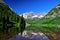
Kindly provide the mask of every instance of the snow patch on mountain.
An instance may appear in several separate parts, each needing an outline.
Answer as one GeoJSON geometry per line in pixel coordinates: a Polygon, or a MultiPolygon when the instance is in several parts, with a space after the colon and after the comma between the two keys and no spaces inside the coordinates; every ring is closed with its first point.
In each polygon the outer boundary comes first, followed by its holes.
{"type": "MultiPolygon", "coordinates": [[[[27,13],[23,13],[23,17],[26,19],[30,19],[37,18],[41,18],[45,16],[46,14],[47,13],[42,13],[36,14],[33,12],[25,12],[27,13]]],[[[21,15],[20,14],[20,16],[21,16],[21,15]]]]}

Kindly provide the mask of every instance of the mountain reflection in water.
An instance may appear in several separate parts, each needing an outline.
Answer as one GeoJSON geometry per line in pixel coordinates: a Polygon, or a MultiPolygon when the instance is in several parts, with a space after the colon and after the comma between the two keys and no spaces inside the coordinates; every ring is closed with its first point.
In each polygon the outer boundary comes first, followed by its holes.
{"type": "Polygon", "coordinates": [[[33,36],[32,38],[24,37],[20,36],[22,35],[16,35],[16,36],[10,39],[11,40],[49,40],[48,37],[43,37],[45,38],[38,36],[33,36]]]}

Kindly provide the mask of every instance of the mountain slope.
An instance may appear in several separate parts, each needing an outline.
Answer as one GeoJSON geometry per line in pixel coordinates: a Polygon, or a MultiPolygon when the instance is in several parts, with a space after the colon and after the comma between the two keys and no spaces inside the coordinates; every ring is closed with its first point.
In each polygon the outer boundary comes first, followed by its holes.
{"type": "Polygon", "coordinates": [[[3,30],[10,30],[11,32],[12,28],[14,30],[19,30],[21,17],[11,10],[8,5],[4,4],[5,3],[0,3],[0,32],[3,32],[3,30]]]}
{"type": "Polygon", "coordinates": [[[49,17],[47,16],[52,17],[60,16],[60,4],[57,5],[57,6],[50,10],[48,14],[45,16],[49,17]]]}
{"type": "Polygon", "coordinates": [[[5,19],[8,15],[9,19],[10,20],[17,22],[17,18],[19,18],[21,17],[14,12],[6,5],[4,3],[0,3],[0,16],[1,18],[5,17],[5,19]]]}
{"type": "Polygon", "coordinates": [[[48,13],[43,19],[43,20],[41,18],[42,22],[44,19],[46,19],[45,22],[45,23],[56,24],[60,24],[60,20],[59,22],[60,18],[60,4],[57,5],[57,6],[50,10],[50,12],[48,12],[48,13]]]}

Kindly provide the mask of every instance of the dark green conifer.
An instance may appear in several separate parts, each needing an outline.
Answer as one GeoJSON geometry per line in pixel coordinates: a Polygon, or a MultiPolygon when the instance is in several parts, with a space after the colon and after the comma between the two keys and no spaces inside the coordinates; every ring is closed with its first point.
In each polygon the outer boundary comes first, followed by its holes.
{"type": "Polygon", "coordinates": [[[21,21],[20,26],[21,36],[22,34],[25,29],[26,23],[25,22],[25,18],[24,20],[23,16],[22,14],[21,20],[20,23],[21,21]]]}

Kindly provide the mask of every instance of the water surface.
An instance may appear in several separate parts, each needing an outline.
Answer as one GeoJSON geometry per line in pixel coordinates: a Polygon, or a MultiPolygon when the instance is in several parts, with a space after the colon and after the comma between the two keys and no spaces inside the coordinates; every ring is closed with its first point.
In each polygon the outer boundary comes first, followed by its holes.
{"type": "Polygon", "coordinates": [[[38,36],[33,36],[32,38],[24,37],[20,35],[16,35],[16,36],[11,38],[10,40],[49,40],[48,37],[44,37],[38,36]]]}

